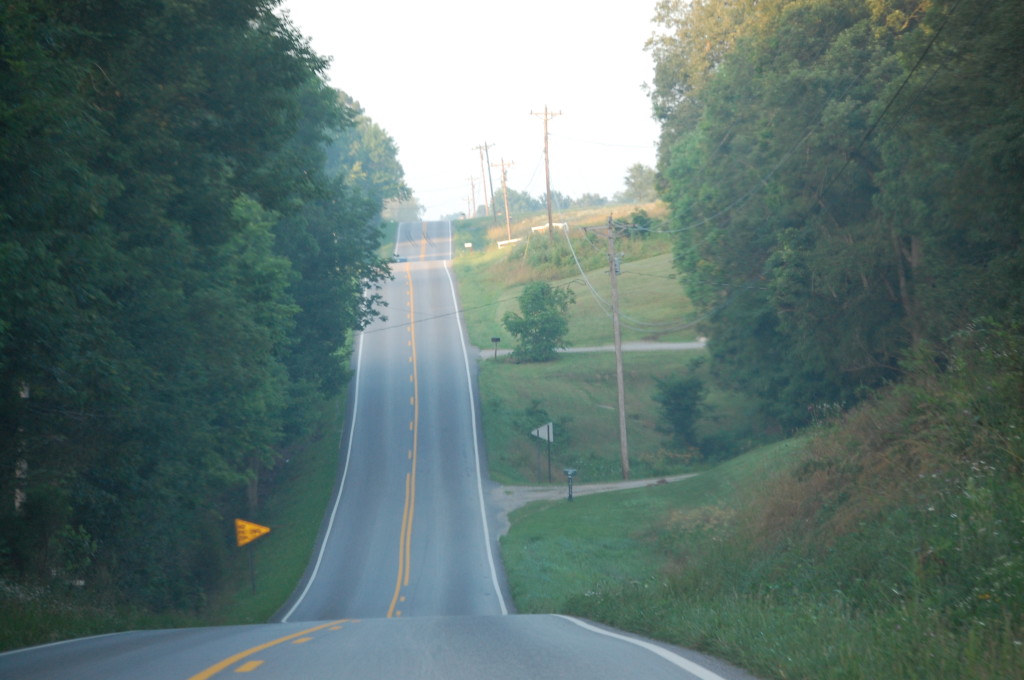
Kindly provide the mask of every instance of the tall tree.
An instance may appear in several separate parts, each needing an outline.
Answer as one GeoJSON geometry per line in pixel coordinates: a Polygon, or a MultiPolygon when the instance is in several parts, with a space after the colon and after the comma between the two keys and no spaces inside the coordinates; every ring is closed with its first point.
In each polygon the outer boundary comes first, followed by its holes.
{"type": "MultiPolygon", "coordinates": [[[[655,43],[659,62],[656,104],[665,119],[659,163],[679,238],[676,253],[692,296],[709,316],[710,349],[720,378],[766,397],[786,423],[805,421],[808,405],[822,401],[853,402],[863,389],[898,376],[900,356],[913,345],[943,342],[977,315],[1019,315],[1021,308],[1021,101],[1022,11],[1018,2],[994,2],[965,13],[957,2],[838,0],[781,0],[759,4],[740,20],[705,26],[709,4],[673,5],[675,32],[655,43]],[[713,49],[703,56],[692,35],[706,35],[713,49]],[[970,175],[985,177],[982,187],[970,175]]],[[[744,3],[723,3],[719,10],[728,13],[744,3]]]]}
{"type": "Polygon", "coordinates": [[[409,198],[411,194],[404,181],[404,171],[398,159],[398,147],[388,133],[368,117],[358,103],[345,93],[339,92],[337,96],[342,107],[351,112],[354,117],[354,124],[338,133],[332,141],[327,151],[327,171],[329,175],[342,177],[347,185],[362,192],[366,197],[377,203],[389,200],[401,200],[409,198]]]}
{"type": "Polygon", "coordinates": [[[90,564],[90,583],[107,582],[128,597],[155,607],[196,606],[217,581],[225,549],[223,521],[258,500],[260,475],[275,462],[287,431],[285,420],[316,387],[333,394],[343,379],[338,353],[346,335],[375,312],[362,290],[387,275],[377,255],[376,205],[324,173],[326,143],[354,120],[322,80],[323,62],[289,23],[272,14],[272,0],[98,0],[88,3],[14,0],[0,8],[0,183],[0,494],[20,502],[0,505],[0,570],[41,577],[90,564]],[[312,240],[321,246],[313,255],[302,248],[312,240]]]}

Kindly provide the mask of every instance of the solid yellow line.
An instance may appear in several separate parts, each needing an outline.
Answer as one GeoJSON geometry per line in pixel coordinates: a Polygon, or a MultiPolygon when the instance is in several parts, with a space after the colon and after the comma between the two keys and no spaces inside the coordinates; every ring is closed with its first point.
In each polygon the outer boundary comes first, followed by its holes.
{"type": "Polygon", "coordinates": [[[330,622],[287,636],[257,646],[229,657],[199,673],[192,676],[187,680],[207,680],[221,671],[251,655],[285,642],[307,635],[316,631],[347,621],[347,618],[330,622]]]}
{"type": "MultiPolygon", "coordinates": [[[[415,336],[415,323],[410,323],[410,338],[413,394],[411,400],[414,412],[410,428],[413,434],[413,442],[411,454],[411,469],[406,478],[406,491],[399,545],[398,568],[394,593],[387,614],[388,618],[394,617],[400,600],[401,588],[409,584],[411,565],[411,538],[415,504],[415,490],[418,441],[418,377],[415,336]]],[[[406,264],[406,271],[409,276],[409,296],[410,318],[414,318],[414,296],[409,264],[406,264]]]]}
{"type": "MultiPolygon", "coordinates": [[[[403,586],[408,586],[409,582],[411,566],[411,544],[412,522],[414,512],[416,491],[415,480],[415,468],[411,474],[409,493],[410,497],[409,506],[409,520],[406,526],[406,532],[405,543],[406,547],[405,554],[405,564],[404,571],[403,586]]],[[[415,455],[412,460],[413,469],[415,467],[415,455]]]]}
{"type": "MultiPolygon", "coordinates": [[[[409,517],[406,529],[406,541],[405,564],[403,585],[408,587],[411,568],[411,536],[415,506],[419,413],[418,384],[418,369],[416,345],[415,323],[410,324],[413,364],[413,381],[414,423],[415,423],[412,446],[413,455],[411,459],[409,517]]],[[[410,274],[409,283],[409,290],[410,310],[414,310],[414,298],[412,280],[410,274]]]]}

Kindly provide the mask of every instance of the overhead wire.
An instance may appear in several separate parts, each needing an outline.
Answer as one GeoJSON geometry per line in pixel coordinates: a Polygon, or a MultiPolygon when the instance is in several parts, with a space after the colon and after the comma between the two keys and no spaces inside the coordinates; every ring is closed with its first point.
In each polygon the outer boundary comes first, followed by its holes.
{"type": "MultiPolygon", "coordinates": [[[[848,153],[846,161],[837,173],[822,189],[822,194],[840,178],[852,161],[856,154],[872,135],[889,112],[913,76],[919,68],[963,0],[955,0],[949,11],[945,15],[941,23],[935,31],[919,57],[889,100],[882,111],[858,142],[852,151],[848,153]]],[[[935,71],[926,83],[926,87],[934,77],[935,71]]]]}
{"type": "MultiPolygon", "coordinates": [[[[710,215],[672,229],[638,228],[649,233],[669,234],[692,230],[727,214],[748,201],[764,189],[769,181],[804,145],[814,132],[822,127],[820,122],[810,126],[804,134],[769,170],[754,181],[750,189],[710,215]]],[[[889,112],[930,51],[962,0],[956,0],[938,28],[915,63],[882,111],[847,157],[846,162],[821,191],[826,190],[836,182],[852,161],[854,155],[874,132],[889,112]]],[[[634,319],[620,312],[620,320],[625,318],[627,327],[637,330],[648,328],[669,328],[682,330],[693,326],[710,317],[728,305],[733,297],[728,293],[722,302],[695,321],[671,325],[634,319]]],[[[563,231],[571,254],[582,281],[598,305],[607,316],[611,316],[611,302],[603,298],[591,282],[573,246],[568,223],[563,231]]],[[[860,81],[872,64],[866,63],[857,77],[851,79],[840,95],[845,95],[860,81]]],[[[576,139],[562,134],[550,133],[556,137],[606,146],[626,146],[576,139]]],[[[706,161],[705,168],[719,154],[730,129],[706,161]]],[[[819,121],[824,110],[836,97],[829,97],[818,116],[819,121]]],[[[531,186],[539,167],[538,162],[527,186],[531,186]]],[[[497,302],[471,309],[482,308],[510,300],[506,298],[497,302]]],[[[442,317],[469,311],[461,310],[437,316],[442,317]]],[[[735,290],[750,288],[749,281],[735,290]]],[[[589,239],[583,239],[588,243],[598,249],[589,239]]]]}

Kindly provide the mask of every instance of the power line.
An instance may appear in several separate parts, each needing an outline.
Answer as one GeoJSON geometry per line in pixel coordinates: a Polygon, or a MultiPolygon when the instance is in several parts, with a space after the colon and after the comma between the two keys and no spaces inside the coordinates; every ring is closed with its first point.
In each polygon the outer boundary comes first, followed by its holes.
{"type": "Polygon", "coordinates": [[[857,153],[874,132],[888,113],[924,60],[943,31],[952,16],[956,12],[961,0],[956,0],[931,38],[923,51],[896,91],[889,100],[883,110],[869,128],[851,152],[847,154],[847,160],[836,174],[822,190],[822,194],[836,182],[850,164],[857,153]]]}

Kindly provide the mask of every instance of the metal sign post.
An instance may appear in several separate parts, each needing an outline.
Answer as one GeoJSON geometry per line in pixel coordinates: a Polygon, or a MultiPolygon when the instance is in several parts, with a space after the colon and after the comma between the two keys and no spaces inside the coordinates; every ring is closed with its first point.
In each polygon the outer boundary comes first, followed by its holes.
{"type": "MultiPolygon", "coordinates": [[[[236,537],[236,541],[238,548],[244,546],[269,533],[272,530],[268,527],[236,518],[235,523],[236,537]]],[[[256,585],[253,547],[249,547],[248,554],[252,591],[254,595],[256,591],[256,585]]]]}
{"type": "Polygon", "coordinates": [[[568,501],[571,502],[573,501],[573,479],[577,472],[577,469],[568,468],[563,471],[567,477],[568,489],[568,501]]]}
{"type": "Polygon", "coordinates": [[[548,482],[552,483],[551,462],[551,444],[553,441],[553,423],[550,422],[532,431],[531,434],[547,441],[548,482]]]}

